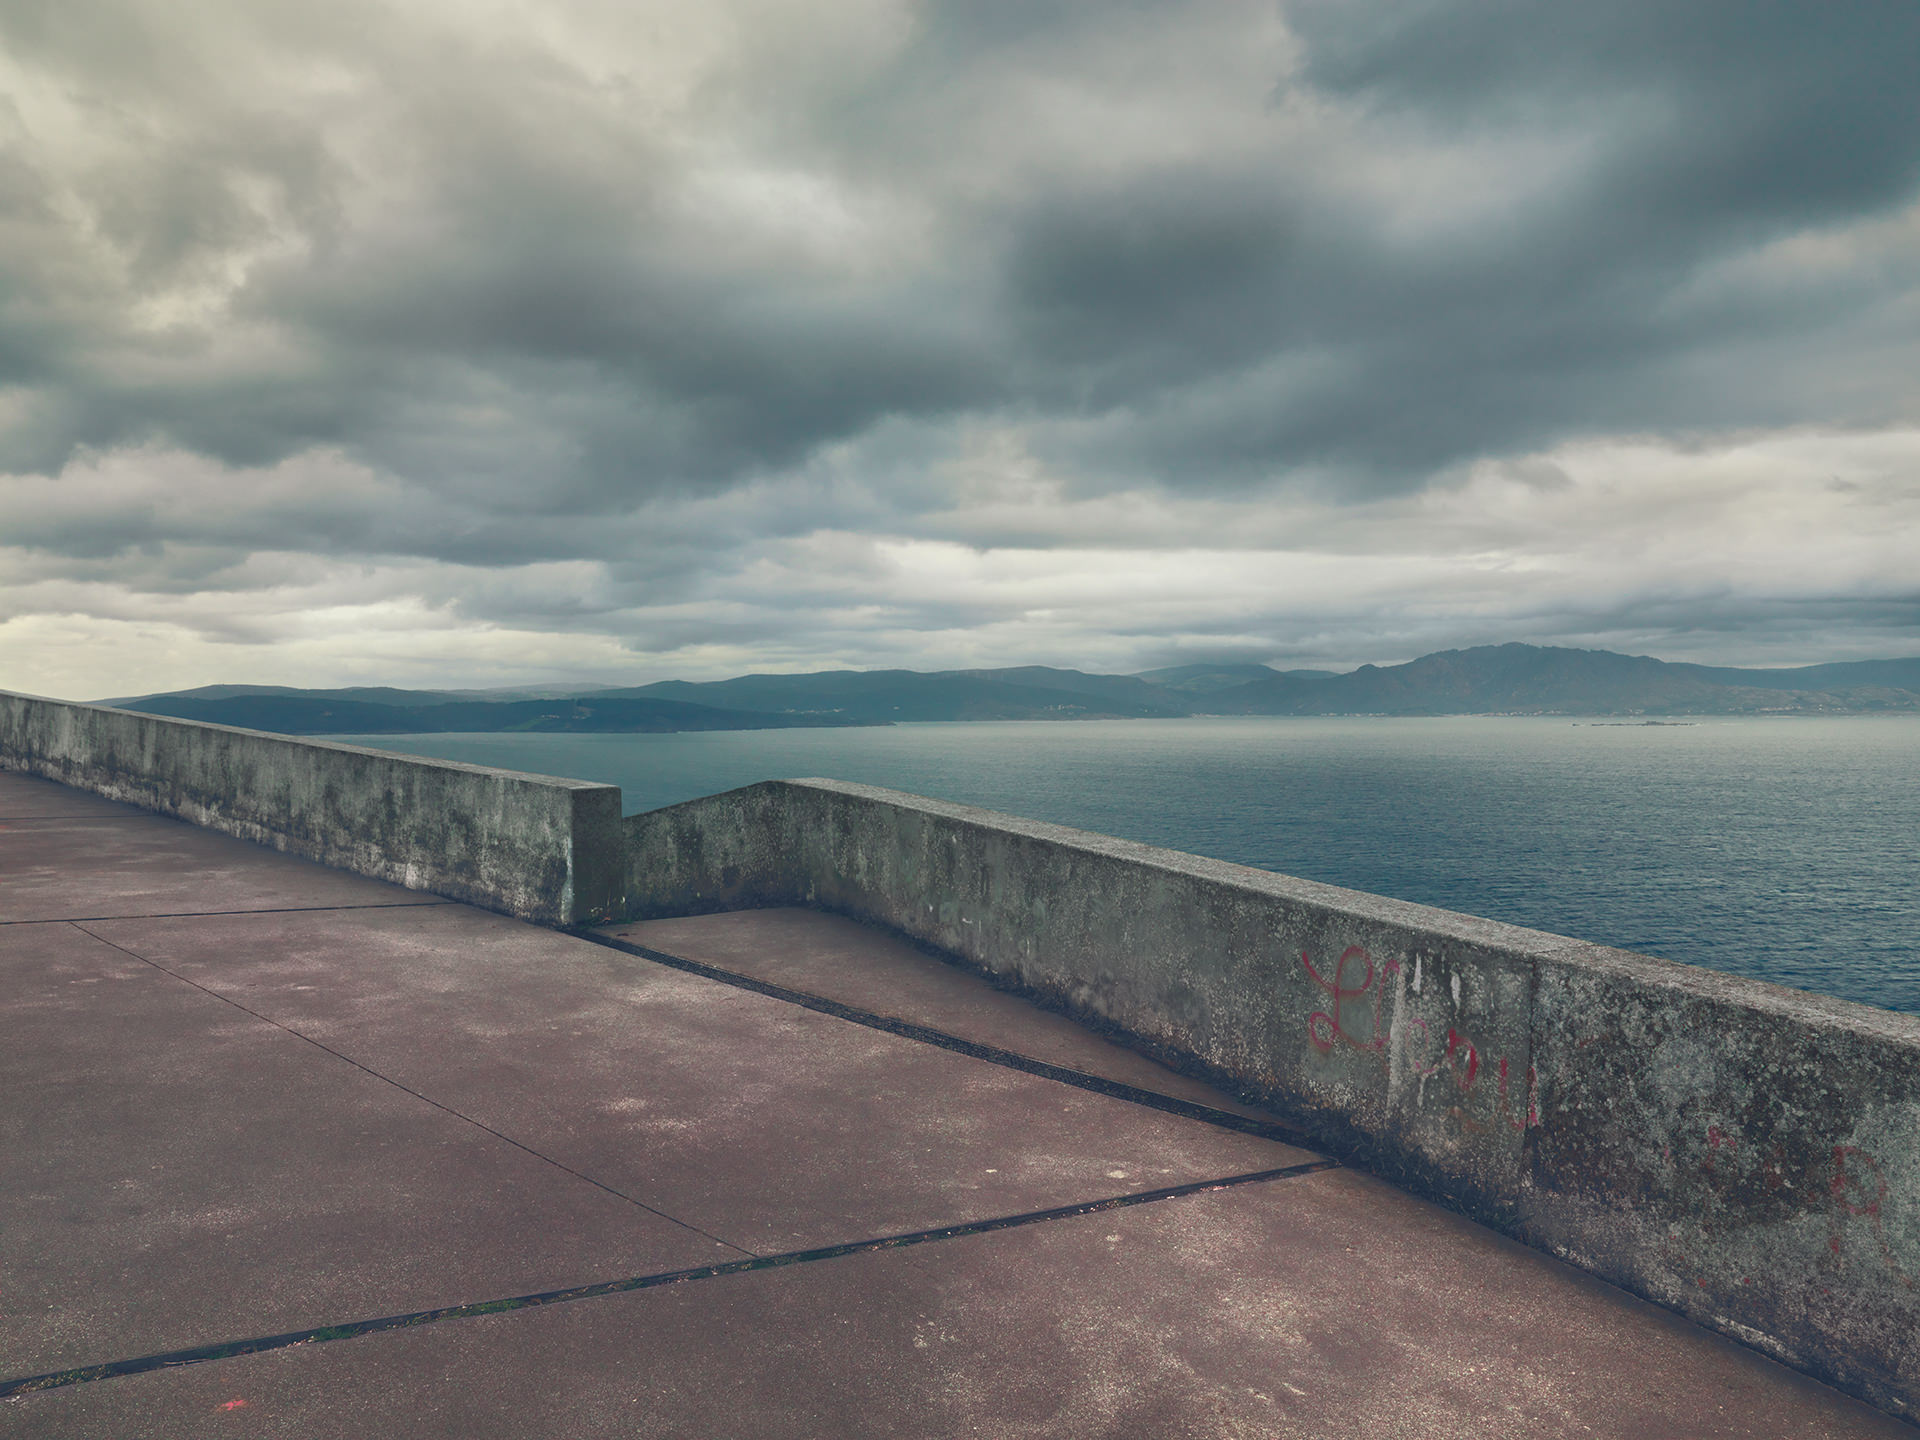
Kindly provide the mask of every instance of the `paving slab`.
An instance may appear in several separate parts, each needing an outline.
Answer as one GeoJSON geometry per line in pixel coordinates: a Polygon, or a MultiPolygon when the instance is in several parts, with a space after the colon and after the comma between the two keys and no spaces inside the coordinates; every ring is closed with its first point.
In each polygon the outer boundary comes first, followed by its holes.
{"type": "Polygon", "coordinates": [[[740,1253],[619,1197],[64,923],[0,927],[0,988],[7,1016],[0,1068],[0,1379],[322,1323],[736,1257],[740,1253]]]}
{"type": "Polygon", "coordinates": [[[102,796],[38,777],[0,769],[0,824],[15,820],[69,818],[121,818],[147,814],[136,807],[113,801],[102,796]]]}
{"type": "MultiPolygon", "coordinates": [[[[1897,1437],[1920,1433],[1576,1271],[1352,1171],[1330,1170],[998,1227],[994,1218],[1311,1160],[1307,1152],[990,1064],[489,914],[358,879],[144,814],[68,808],[0,775],[0,906],[92,894],[144,906],[114,919],[0,925],[0,1378],[595,1282],[942,1225],[959,1236],[121,1376],[0,1400],[0,1436],[417,1435],[1089,1436],[1668,1437],[1897,1437]],[[178,896],[186,917],[146,918],[155,895],[178,896]]],[[[888,940],[804,911],[655,929],[645,943],[828,997],[1085,1070],[1146,1063],[888,940]]]]}
{"type": "Polygon", "coordinates": [[[837,915],[797,908],[772,908],[606,926],[596,932],[809,994],[1165,1095],[1273,1122],[1275,1116],[1103,1038],[1082,1025],[993,986],[987,979],[926,954],[896,937],[837,915]]]}
{"type": "Polygon", "coordinates": [[[1333,1171],[987,1234],[280,1351],[30,1395],[0,1407],[0,1434],[16,1436],[267,1437],[619,1437],[994,1437],[1054,1440],[1368,1436],[1375,1440],[1521,1440],[1583,1436],[1620,1440],[1897,1440],[1911,1428],[1557,1263],[1352,1172],[1333,1171]]]}
{"type": "Polygon", "coordinates": [[[861,1026],[465,906],[89,923],[89,929],[656,1207],[759,1254],[832,1244],[1312,1161],[1309,1151],[1174,1116],[861,1026]]]}
{"type": "Polygon", "coordinates": [[[109,817],[75,814],[38,819],[8,818],[0,821],[0,922],[12,922],[356,905],[437,905],[447,903],[439,897],[339,871],[176,820],[138,811],[109,817]]]}

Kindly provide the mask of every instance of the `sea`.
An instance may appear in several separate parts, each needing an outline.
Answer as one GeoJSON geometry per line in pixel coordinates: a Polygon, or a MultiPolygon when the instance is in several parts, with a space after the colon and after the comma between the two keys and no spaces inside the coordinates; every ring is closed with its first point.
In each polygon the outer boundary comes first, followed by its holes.
{"type": "Polygon", "coordinates": [[[1586,939],[1885,1008],[1920,1014],[1920,715],[1704,718],[1676,721],[1524,717],[1372,718],[1271,717],[1101,721],[925,723],[877,727],[632,735],[517,734],[328,737],[384,749],[620,785],[629,814],[772,778],[831,777],[971,804],[1586,939]]]}

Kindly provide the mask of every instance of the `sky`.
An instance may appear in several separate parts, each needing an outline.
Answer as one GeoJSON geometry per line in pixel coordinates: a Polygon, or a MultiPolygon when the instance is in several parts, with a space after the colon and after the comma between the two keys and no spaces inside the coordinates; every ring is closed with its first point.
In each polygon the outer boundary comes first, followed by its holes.
{"type": "Polygon", "coordinates": [[[83,699],[208,684],[625,684],[770,670],[1054,664],[1114,672],[1216,660],[1346,668],[1466,645],[1525,640],[1753,666],[1920,653],[1920,8],[1909,1],[1300,0],[1286,4],[1023,0],[406,0],[0,0],[0,688],[83,699]]]}

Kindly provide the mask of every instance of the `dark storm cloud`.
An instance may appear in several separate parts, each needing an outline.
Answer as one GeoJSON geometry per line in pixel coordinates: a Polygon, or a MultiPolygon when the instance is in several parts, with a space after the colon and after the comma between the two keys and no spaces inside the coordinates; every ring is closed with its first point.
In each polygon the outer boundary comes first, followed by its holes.
{"type": "Polygon", "coordinates": [[[1847,285],[1799,296],[1759,284],[1704,307],[1687,291],[1707,267],[1798,228],[1846,223],[1911,199],[1920,153],[1919,18],[1904,6],[1465,4],[1289,7],[1295,40],[1247,7],[932,6],[915,14],[905,41],[866,65],[797,80],[748,62],[676,128],[635,124],[604,86],[538,48],[497,54],[478,41],[431,65],[422,39],[388,23],[362,37],[264,12],[257,43],[312,49],[380,89],[372,148],[351,154],[328,126],[220,81],[208,59],[168,78],[184,47],[134,7],[122,15],[151,56],[23,5],[5,11],[8,41],[121,114],[122,149],[78,178],[107,257],[93,274],[62,260],[46,175],[14,163],[5,186],[25,224],[10,259],[30,299],[9,316],[8,374],[34,396],[3,457],[11,469],[54,470],[72,447],[167,441],[243,466],[332,445],[463,500],[514,507],[488,471],[538,469],[541,504],[584,515],[645,493],[775,472],[896,416],[933,426],[987,414],[1054,426],[1042,449],[1066,470],[1203,488],[1307,471],[1404,486],[1463,458],[1546,446],[1569,434],[1884,418],[1894,403],[1862,384],[1851,416],[1801,413],[1792,337],[1848,324],[1879,297],[1847,285]],[[807,169],[843,195],[875,200],[864,238],[807,240],[702,200],[707,168],[729,164],[702,125],[767,166],[807,169]],[[287,347],[270,365],[217,364],[194,331],[127,333],[125,305],[210,274],[257,245],[226,314],[287,347]],[[1170,142],[1077,132],[1073,110],[1036,103],[1047,91],[1140,116],[1170,142]],[[1266,69],[1209,98],[1191,66],[1221,59],[1244,29],[1266,69]],[[1207,106],[1238,108],[1239,143],[1211,154],[1202,127],[1207,106]],[[1677,387],[1678,369],[1704,364],[1725,382],[1677,387]],[[1349,171],[1399,167],[1357,191],[1349,171]],[[982,189],[973,168],[1025,177],[982,189]]]}
{"type": "Polygon", "coordinates": [[[1878,496],[1907,516],[1908,440],[1828,463],[1793,436],[1907,434],[1920,370],[1920,12],[1908,5],[1202,2],[1177,6],[986,0],[469,5],[0,1],[0,536],[32,596],[7,613],[136,615],[99,586],[215,602],[177,612],[207,635],[271,630],[220,617],[300,566],[299,606],[386,606],[654,649],[710,645],[910,663],[921,635],[1002,635],[1028,615],[1056,661],[1094,631],[1179,653],[1296,654],[1339,628],[1329,659],[1417,643],[1537,635],[1593,628],[1897,630],[1908,611],[1859,518],[1878,496]],[[1569,455],[1591,445],[1631,470],[1638,436],[1709,461],[1757,436],[1786,437],[1763,457],[1783,536],[1831,526],[1830,596],[1797,564],[1790,595],[1735,555],[1716,594],[1559,555],[1598,534],[1634,546],[1649,514],[1710,546],[1738,505],[1720,479],[1696,508],[1693,472],[1627,483],[1569,455]],[[1314,549],[1338,564],[1283,595],[1287,566],[1250,564],[1210,595],[1209,548],[1314,549]],[[1366,555],[1421,577],[1437,599],[1403,635],[1397,580],[1347,581],[1366,555]],[[1446,510],[1444,543],[1422,499],[1481,471],[1514,482],[1446,510]],[[1131,557],[1163,579],[1123,606],[1100,586],[1131,557]],[[1844,471],[1860,495],[1795,510],[1806,477],[1844,471]],[[1041,558],[996,571],[997,549],[1041,558]]]}
{"type": "MultiPolygon", "coordinates": [[[[1314,92],[1358,104],[1363,146],[1405,149],[1407,190],[1423,188],[1422,164],[1446,165],[1462,192],[1509,190],[1511,201],[1481,223],[1398,232],[1383,213],[1344,201],[1312,167],[1259,153],[1238,163],[1127,177],[1119,188],[1062,192],[1022,216],[1010,271],[1026,338],[1099,409],[1121,417],[1097,453],[1104,465],[1192,475],[1195,484],[1304,464],[1356,465],[1408,484],[1462,458],[1549,445],[1567,434],[1885,419],[1912,399],[1900,382],[1876,384],[1859,360],[1853,415],[1833,415],[1829,394],[1808,405],[1808,384],[1833,364],[1820,335],[1858,324],[1916,280],[1910,256],[1865,288],[1854,273],[1810,288],[1785,276],[1706,299],[1691,290],[1714,265],[1806,227],[1841,226],[1911,202],[1920,173],[1920,12],[1909,6],[1500,4],[1299,6],[1293,10],[1304,60],[1282,97],[1314,92]],[[1502,174],[1507,150],[1530,135],[1565,143],[1545,175],[1502,174]]],[[[1351,150],[1323,152],[1328,167],[1364,159],[1351,150]]]]}
{"type": "Polygon", "coordinates": [[[385,91],[375,109],[389,129],[369,154],[328,154],[328,126],[304,134],[243,86],[168,87],[169,39],[149,29],[156,54],[125,96],[106,97],[124,58],[26,8],[0,14],[8,40],[83,91],[85,105],[126,111],[117,157],[67,177],[73,197],[90,209],[93,267],[55,260],[75,238],[45,199],[53,178],[29,165],[8,179],[28,222],[8,262],[49,305],[9,319],[11,376],[34,400],[0,457],[11,469],[55,470],[71,449],[166,440],[238,465],[264,465],[313,444],[338,445],[459,492],[472,461],[463,440],[476,431],[565,431],[573,453],[541,475],[547,503],[726,481],[796,460],[822,439],[856,432],[881,414],[941,412],[996,396],[993,366],[944,276],[852,276],[764,242],[742,248],[728,216],[704,216],[687,194],[703,177],[680,136],[651,136],[585,77],[536,55],[489,59],[482,47],[431,70],[376,28],[357,50],[343,34],[293,35],[385,91]],[[226,321],[272,333],[293,350],[267,366],[217,364],[193,331],[129,333],[127,309],[273,240],[227,299],[226,321]]]}
{"type": "Polygon", "coordinates": [[[1765,225],[1818,222],[1896,203],[1910,195],[1920,163],[1920,90],[1911,81],[1920,50],[1920,14],[1901,0],[1844,0],[1812,7],[1786,0],[1708,0],[1681,6],[1646,0],[1572,7],[1547,0],[1482,0],[1354,5],[1305,0],[1292,11],[1306,46],[1306,78],[1325,89],[1367,97],[1455,127],[1547,121],[1580,108],[1626,110],[1644,120],[1647,144],[1635,146],[1608,191],[1629,206],[1626,221],[1658,239],[1693,221],[1710,229],[1740,219],[1765,225]]]}

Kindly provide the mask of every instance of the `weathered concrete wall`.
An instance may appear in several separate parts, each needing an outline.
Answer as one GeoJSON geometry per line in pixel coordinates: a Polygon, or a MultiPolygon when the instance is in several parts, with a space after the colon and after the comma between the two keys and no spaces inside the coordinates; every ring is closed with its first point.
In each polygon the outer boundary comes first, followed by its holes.
{"type": "Polygon", "coordinates": [[[543,777],[0,692],[0,767],[29,772],[351,871],[544,922],[578,923],[616,911],[624,877],[619,788],[543,777]]]}
{"type": "Polygon", "coordinates": [[[767,783],[628,819],[627,909],[634,918],[787,903],[813,904],[883,925],[1037,992],[1162,1054],[1213,1073],[1307,1123],[1323,1142],[1596,1273],[1912,1419],[1920,1405],[1920,1021],[1524,929],[979,810],[828,780],[767,783]]]}

